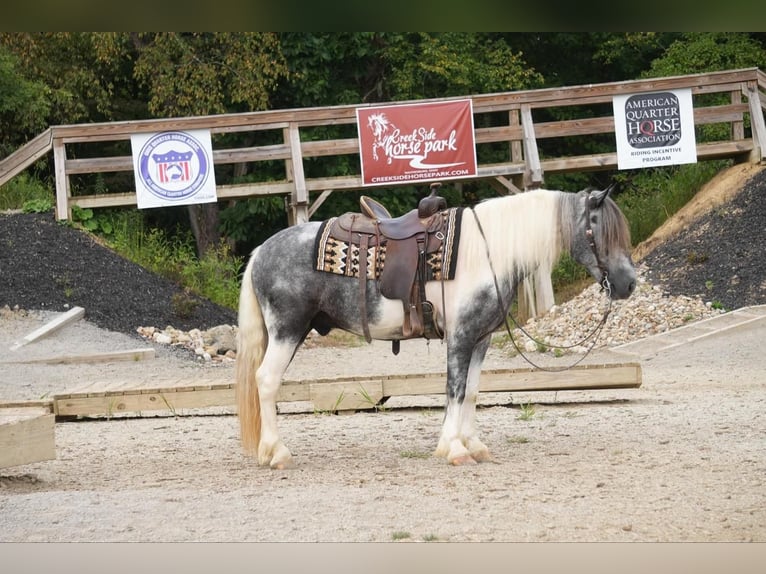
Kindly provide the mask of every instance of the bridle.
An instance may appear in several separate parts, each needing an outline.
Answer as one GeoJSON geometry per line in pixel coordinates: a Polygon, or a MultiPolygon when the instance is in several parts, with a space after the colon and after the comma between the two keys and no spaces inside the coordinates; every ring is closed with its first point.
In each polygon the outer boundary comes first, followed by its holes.
{"type": "Polygon", "coordinates": [[[474,216],[480,234],[483,238],[487,257],[495,287],[500,314],[504,316],[503,323],[511,341],[517,352],[531,365],[539,370],[550,372],[559,372],[568,370],[576,366],[588,356],[595,346],[598,336],[603,328],[610,312],[612,303],[611,294],[611,284],[608,279],[608,273],[599,255],[591,225],[590,214],[590,197],[586,194],[585,201],[585,213],[586,217],[585,238],[593,253],[602,276],[600,282],[601,292],[606,291],[608,303],[607,307],[602,318],[593,330],[580,341],[572,345],[562,346],[541,342],[527,332],[513,316],[510,311],[506,313],[499,285],[492,261],[485,234],[477,215],[474,209],[470,209],[474,216]],[[568,366],[554,368],[540,366],[527,357],[519,347],[514,338],[508,323],[509,316],[516,327],[527,337],[538,345],[556,349],[569,349],[579,346],[592,338],[592,342],[585,353],[576,361],[568,366]]]}
{"type": "Polygon", "coordinates": [[[595,242],[594,233],[591,224],[591,218],[590,214],[592,198],[586,195],[585,200],[585,238],[596,260],[597,266],[601,274],[601,279],[599,283],[602,291],[606,291],[611,301],[611,283],[609,282],[607,269],[600,256],[595,242]]]}

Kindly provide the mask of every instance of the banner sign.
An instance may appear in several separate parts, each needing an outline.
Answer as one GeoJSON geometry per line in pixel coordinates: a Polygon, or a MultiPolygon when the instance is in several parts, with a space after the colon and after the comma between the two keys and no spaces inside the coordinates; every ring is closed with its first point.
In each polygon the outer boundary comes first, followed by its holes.
{"type": "Polygon", "coordinates": [[[695,163],[697,160],[692,97],[691,88],[659,92],[614,96],[613,107],[619,169],[643,168],[677,164],[695,163]]]}
{"type": "Polygon", "coordinates": [[[131,141],[138,209],[169,206],[217,202],[215,179],[213,169],[211,137],[209,130],[190,130],[131,135],[131,141]]]}
{"type": "Polygon", "coordinates": [[[455,101],[417,104],[406,104],[360,108],[356,109],[358,128],[363,186],[367,186],[475,177],[477,173],[477,167],[471,99],[455,101]]]}

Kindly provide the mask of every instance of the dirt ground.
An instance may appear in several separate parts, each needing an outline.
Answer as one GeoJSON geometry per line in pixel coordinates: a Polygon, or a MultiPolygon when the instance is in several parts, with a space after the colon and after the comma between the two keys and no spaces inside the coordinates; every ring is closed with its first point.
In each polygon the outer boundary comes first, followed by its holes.
{"type": "MultiPolygon", "coordinates": [[[[766,541],[766,357],[762,351],[766,325],[762,320],[754,326],[664,352],[642,361],[643,385],[638,389],[581,392],[499,393],[483,395],[477,422],[495,462],[457,469],[432,456],[440,430],[442,397],[425,397],[378,412],[332,415],[309,412],[280,415],[281,430],[298,466],[286,472],[261,468],[240,453],[237,417],[225,413],[69,422],[56,424],[57,459],[0,470],[0,540],[5,542],[242,541],[340,542],[441,541],[766,541]],[[521,405],[533,404],[535,413],[525,421],[521,405]]],[[[444,347],[412,340],[396,358],[383,343],[368,346],[303,348],[291,368],[291,376],[334,376],[346,364],[356,372],[420,372],[444,369],[444,347]]],[[[26,352],[49,353],[64,341],[116,348],[136,341],[81,322],[33,345],[26,352]]],[[[7,393],[10,381],[26,380],[24,394],[56,392],[56,371],[66,379],[68,366],[3,366],[0,389],[7,393]]],[[[165,357],[146,364],[109,364],[116,376],[140,367],[162,377],[164,369],[201,369],[188,359],[165,357]]],[[[32,316],[5,325],[0,335],[1,360],[9,360],[7,348],[41,318],[32,316]]],[[[525,365],[492,349],[486,367],[525,365]]],[[[601,350],[592,362],[626,361],[601,350]]],[[[228,377],[227,365],[216,373],[228,377]]]]}

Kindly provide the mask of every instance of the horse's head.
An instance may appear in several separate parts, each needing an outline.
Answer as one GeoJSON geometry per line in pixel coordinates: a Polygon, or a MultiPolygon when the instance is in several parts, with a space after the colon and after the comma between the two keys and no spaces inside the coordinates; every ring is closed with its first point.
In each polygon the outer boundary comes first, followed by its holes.
{"type": "Polygon", "coordinates": [[[368,126],[371,130],[376,140],[379,140],[383,134],[387,131],[389,122],[384,113],[378,114],[371,114],[368,118],[368,126]]]}
{"type": "Polygon", "coordinates": [[[632,294],[636,286],[636,270],[631,257],[630,234],[627,222],[617,205],[609,196],[613,186],[603,190],[583,190],[576,195],[575,217],[576,221],[571,247],[571,253],[574,259],[586,267],[591,276],[607,290],[612,299],[626,299],[632,294]]]}

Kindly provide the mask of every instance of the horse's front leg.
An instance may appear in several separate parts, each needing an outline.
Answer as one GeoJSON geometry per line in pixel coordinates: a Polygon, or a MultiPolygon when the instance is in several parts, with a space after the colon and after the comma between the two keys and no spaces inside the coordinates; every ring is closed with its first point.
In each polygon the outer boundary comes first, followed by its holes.
{"type": "Polygon", "coordinates": [[[457,465],[471,464],[490,460],[488,449],[479,439],[475,424],[475,411],[482,363],[489,346],[491,335],[487,335],[473,346],[457,341],[451,341],[448,353],[447,378],[447,400],[444,421],[440,438],[435,455],[445,457],[450,464],[457,465]]]}
{"type": "Polygon", "coordinates": [[[466,382],[466,393],[462,408],[461,433],[465,445],[473,459],[477,462],[487,462],[492,460],[488,449],[479,438],[476,426],[476,408],[478,397],[481,371],[483,362],[491,341],[491,333],[479,341],[473,350],[466,382]]]}

